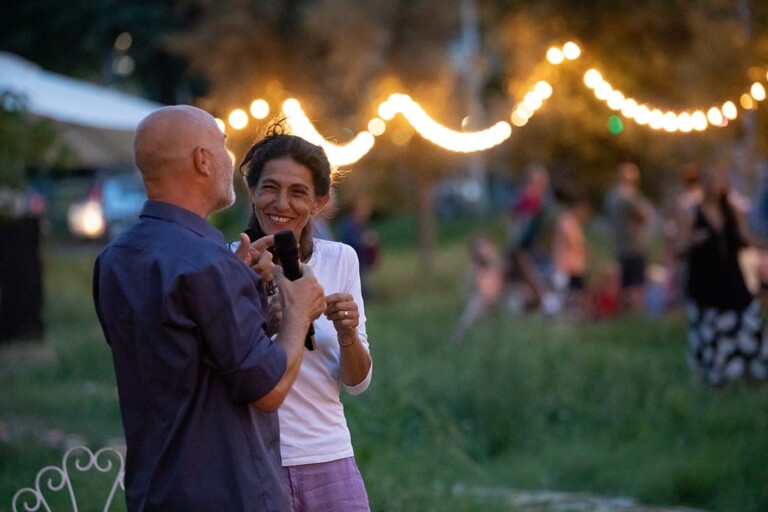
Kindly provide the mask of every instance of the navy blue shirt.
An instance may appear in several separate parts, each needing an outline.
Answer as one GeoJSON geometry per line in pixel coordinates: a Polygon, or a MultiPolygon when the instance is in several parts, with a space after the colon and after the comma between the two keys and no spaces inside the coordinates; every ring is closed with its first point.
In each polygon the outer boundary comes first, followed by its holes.
{"type": "Polygon", "coordinates": [[[266,301],[257,276],[229,250],[221,233],[196,214],[166,203],[148,200],[137,223],[103,250],[96,261],[94,276],[94,302],[106,339],[112,350],[127,448],[125,482],[128,510],[229,511],[287,510],[289,506],[282,479],[277,413],[263,413],[248,405],[274,388],[286,369],[286,353],[265,335],[266,301]]]}

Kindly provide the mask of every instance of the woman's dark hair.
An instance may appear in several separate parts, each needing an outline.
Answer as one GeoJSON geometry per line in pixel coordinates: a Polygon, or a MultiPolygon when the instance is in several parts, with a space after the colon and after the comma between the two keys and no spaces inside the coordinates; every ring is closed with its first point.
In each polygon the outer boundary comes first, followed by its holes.
{"type": "MultiPolygon", "coordinates": [[[[333,170],[325,152],[322,147],[311,143],[300,137],[286,133],[285,119],[279,119],[267,126],[263,135],[247,152],[239,168],[241,174],[245,177],[249,189],[254,189],[258,184],[265,165],[270,161],[287,157],[304,166],[309,170],[312,177],[314,192],[316,196],[324,196],[329,194],[332,183],[333,170]]],[[[312,234],[313,230],[311,218],[302,231],[299,242],[301,261],[306,261],[311,257],[313,250],[312,234]]],[[[265,235],[253,211],[249,227],[256,236],[260,237],[265,235]]]]}

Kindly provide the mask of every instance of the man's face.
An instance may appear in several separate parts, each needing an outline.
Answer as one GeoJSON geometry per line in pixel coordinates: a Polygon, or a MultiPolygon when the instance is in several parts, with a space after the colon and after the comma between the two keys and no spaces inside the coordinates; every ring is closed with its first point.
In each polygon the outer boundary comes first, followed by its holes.
{"type": "Polygon", "coordinates": [[[214,164],[215,170],[214,176],[215,182],[212,188],[212,200],[216,205],[215,211],[220,211],[233,205],[235,201],[235,196],[233,175],[234,171],[232,158],[231,158],[226,146],[226,135],[214,124],[214,130],[211,135],[212,142],[210,146],[214,164]]]}

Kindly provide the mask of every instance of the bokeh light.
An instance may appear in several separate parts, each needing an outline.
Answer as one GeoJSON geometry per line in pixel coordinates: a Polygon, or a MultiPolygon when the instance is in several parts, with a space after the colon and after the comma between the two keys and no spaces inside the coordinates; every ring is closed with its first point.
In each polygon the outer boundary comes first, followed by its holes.
{"type": "Polygon", "coordinates": [[[248,115],[244,110],[240,109],[235,109],[229,114],[228,119],[229,125],[236,130],[240,130],[244,128],[248,125],[248,115]]]}

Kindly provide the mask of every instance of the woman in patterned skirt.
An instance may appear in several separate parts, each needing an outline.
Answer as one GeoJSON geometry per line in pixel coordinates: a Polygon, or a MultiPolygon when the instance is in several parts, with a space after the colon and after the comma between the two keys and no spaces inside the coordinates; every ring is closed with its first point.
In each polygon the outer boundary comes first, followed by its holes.
{"type": "Polygon", "coordinates": [[[747,288],[738,260],[739,250],[754,243],[746,230],[742,214],[729,199],[727,166],[719,165],[706,166],[702,176],[704,191],[703,200],[682,215],[678,253],[688,260],[687,288],[689,329],[689,364],[695,375],[707,383],[718,386],[742,377],[757,380],[768,379],[768,345],[764,344],[762,320],[759,301],[747,288]]]}

